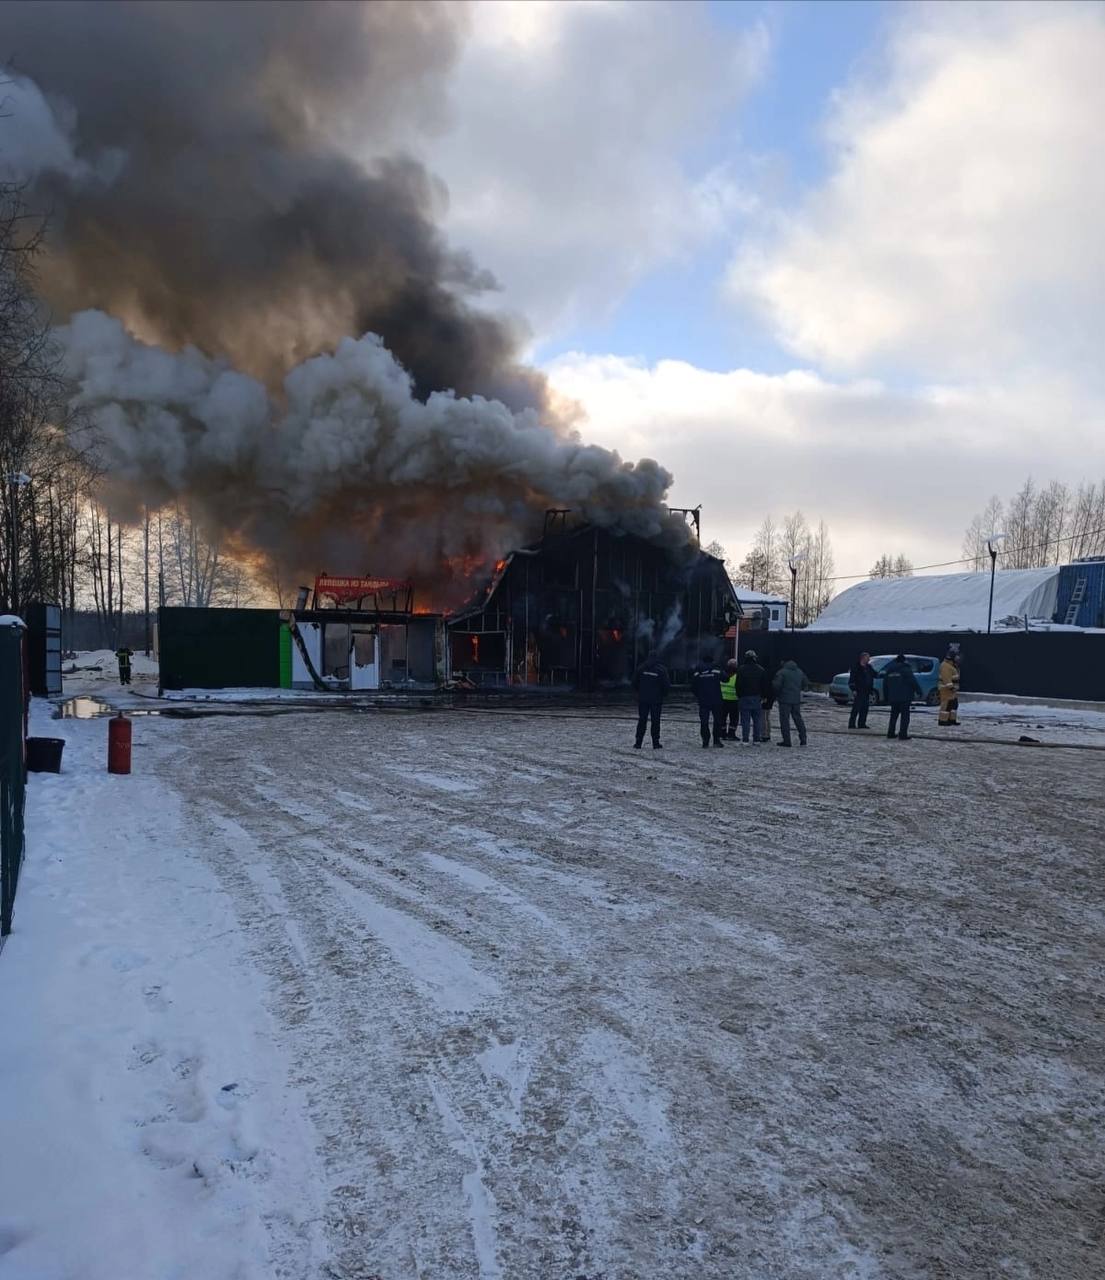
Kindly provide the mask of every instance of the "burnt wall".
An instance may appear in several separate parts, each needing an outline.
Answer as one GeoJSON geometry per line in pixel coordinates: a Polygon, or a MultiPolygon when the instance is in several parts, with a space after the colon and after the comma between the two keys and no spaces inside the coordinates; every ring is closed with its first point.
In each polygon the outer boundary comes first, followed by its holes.
{"type": "Polygon", "coordinates": [[[654,649],[662,655],[677,683],[684,681],[704,650],[722,657],[728,609],[733,607],[732,588],[721,563],[692,549],[682,554],[630,536],[619,537],[600,530],[588,529],[546,539],[538,548],[515,554],[489,601],[476,612],[463,614],[449,629],[469,636],[501,632],[505,637],[505,663],[494,671],[488,669],[489,648],[480,649],[480,659],[462,665],[470,637],[463,646],[451,645],[452,670],[480,684],[536,684],[593,690],[626,685],[638,663],[654,649]]]}

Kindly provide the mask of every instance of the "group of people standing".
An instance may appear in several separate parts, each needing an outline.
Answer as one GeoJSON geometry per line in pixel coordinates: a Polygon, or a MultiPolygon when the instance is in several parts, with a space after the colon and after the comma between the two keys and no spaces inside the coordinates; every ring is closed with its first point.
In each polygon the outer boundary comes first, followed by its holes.
{"type": "MultiPolygon", "coordinates": [[[[770,711],[778,705],[781,739],[778,746],[792,746],[791,724],[797,732],[800,746],[807,745],[807,730],[801,711],[801,695],[810,685],[805,673],[789,658],[772,676],[759,661],[755,650],[747,650],[740,664],[733,658],[723,667],[706,654],[691,675],[691,688],[698,705],[702,748],[723,747],[726,740],[737,741],[758,744],[770,741],[770,711]]],[[[871,664],[869,652],[860,653],[850,672],[849,683],[853,696],[848,729],[865,729],[876,677],[883,679],[882,697],[889,707],[888,739],[908,740],[912,701],[924,696],[912,666],[901,652],[878,673],[871,664]]],[[[653,749],[661,749],[660,732],[662,705],[672,683],[665,667],[654,653],[637,669],[632,682],[640,703],[634,748],[642,749],[646,729],[650,729],[653,749]]],[[[939,725],[957,725],[960,664],[958,649],[951,647],[938,669],[939,725]]]]}
{"type": "MultiPolygon", "coordinates": [[[[882,695],[890,710],[887,738],[908,741],[912,701],[924,696],[914,670],[904,654],[900,653],[878,673],[870,664],[870,653],[862,652],[851,669],[849,683],[853,696],[848,725],[849,729],[866,729],[870,702],[877,674],[881,674],[883,681],[882,695]]],[[[952,647],[940,665],[937,688],[940,705],[938,724],[942,726],[958,725],[958,699],[960,679],[959,652],[952,647]]]]}
{"type": "MultiPolygon", "coordinates": [[[[706,654],[691,675],[691,688],[699,708],[700,733],[703,748],[724,747],[726,739],[736,741],[739,729],[742,742],[758,744],[770,741],[770,713],[773,706],[778,706],[782,747],[792,746],[791,722],[797,731],[801,747],[807,744],[807,732],[800,705],[802,692],[809,687],[808,679],[793,660],[787,660],[772,677],[759,662],[756,652],[748,649],[739,665],[735,658],[722,667],[706,654]]],[[[660,730],[662,703],[671,685],[668,673],[656,655],[650,655],[633,676],[633,686],[638,693],[639,709],[635,748],[642,748],[646,728],[650,728],[653,748],[661,749],[660,730]]]]}

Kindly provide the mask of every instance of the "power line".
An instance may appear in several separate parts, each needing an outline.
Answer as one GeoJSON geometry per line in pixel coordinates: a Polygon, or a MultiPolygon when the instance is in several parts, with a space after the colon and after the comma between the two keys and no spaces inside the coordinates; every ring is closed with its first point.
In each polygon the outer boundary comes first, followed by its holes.
{"type": "MultiPolygon", "coordinates": [[[[1026,552],[1044,549],[1050,546],[1056,546],[1066,542],[1072,542],[1078,539],[1086,539],[1105,534],[1105,527],[1092,530],[1086,530],[1025,547],[1016,547],[1017,552],[1026,552]]],[[[911,567],[911,573],[932,569],[975,563],[978,558],[973,556],[950,561],[911,567]]],[[[836,581],[865,580],[872,577],[871,573],[852,575],[834,575],[821,580],[823,581],[836,581]]],[[[998,555],[1006,554],[999,550],[998,555]]],[[[890,575],[894,576],[910,576],[908,575],[890,575]]]]}

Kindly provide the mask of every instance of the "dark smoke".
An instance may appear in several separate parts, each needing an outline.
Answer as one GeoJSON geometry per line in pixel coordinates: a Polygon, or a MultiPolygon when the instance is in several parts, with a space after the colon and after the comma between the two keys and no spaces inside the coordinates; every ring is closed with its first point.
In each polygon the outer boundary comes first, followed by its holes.
{"type": "Polygon", "coordinates": [[[96,166],[94,174],[44,169],[35,179],[38,202],[53,209],[55,253],[42,278],[48,299],[62,315],[93,306],[118,314],[141,335],[172,346],[193,343],[269,379],[348,334],[381,333],[422,394],[444,389],[493,395],[515,406],[540,403],[541,380],[516,365],[517,327],[465,305],[495,283],[464,254],[449,249],[434,222],[446,198],[441,187],[410,157],[376,159],[368,172],[339,148],[347,136],[385,156],[397,123],[442,121],[441,85],[464,33],[464,6],[404,0],[400,3],[51,3],[38,1],[0,6],[0,29],[16,75],[27,76],[72,119],[78,153],[96,166]]]}
{"type": "Polygon", "coordinates": [[[588,520],[653,539],[685,543],[685,525],[667,515],[662,503],[672,477],[654,462],[624,463],[615,453],[549,432],[533,409],[513,411],[501,402],[437,392],[422,400],[414,395],[410,378],[378,338],[344,339],[333,354],[315,356],[289,371],[278,401],[260,383],[189,347],[176,354],[136,341],[113,317],[91,310],[77,315],[59,334],[77,393],[75,405],[94,423],[118,510],[139,494],[154,502],[194,494],[212,521],[246,550],[260,547],[287,570],[399,571],[413,575],[439,606],[461,603],[471,576],[507,549],[533,537],[545,509],[566,504],[588,520]]]}
{"type": "Polygon", "coordinates": [[[447,193],[420,164],[396,149],[397,140],[447,123],[443,84],[465,33],[466,7],[439,3],[0,3],[0,30],[11,62],[14,134],[0,128],[0,157],[21,165],[34,199],[52,210],[52,247],[41,281],[59,318],[78,405],[98,428],[109,498],[124,518],[146,503],[185,499],[241,554],[266,557],[286,572],[408,572],[432,587],[440,604],[456,598],[460,581],[538,531],[547,506],[569,506],[596,522],[653,537],[678,537],[661,504],[672,477],[650,460],[631,466],[605,450],[583,445],[556,420],[542,375],[518,363],[519,326],[473,305],[496,284],[465,255],[448,246],[437,225],[447,193]]]}

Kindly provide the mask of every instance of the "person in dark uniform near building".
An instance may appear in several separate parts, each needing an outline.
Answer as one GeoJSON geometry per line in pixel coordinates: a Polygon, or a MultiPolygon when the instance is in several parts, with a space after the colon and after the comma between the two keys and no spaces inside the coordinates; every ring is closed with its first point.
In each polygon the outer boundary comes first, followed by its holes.
{"type": "Polygon", "coordinates": [[[890,707],[890,717],[887,738],[892,739],[896,736],[901,740],[908,740],[912,698],[922,699],[923,694],[912,667],[901,652],[883,671],[883,682],[884,696],[890,707]],[[896,733],[900,720],[900,730],[896,733]]]}
{"type": "Polygon", "coordinates": [[[768,686],[766,672],[759,662],[755,650],[748,649],[740,665],[738,678],[739,694],[739,708],[742,741],[747,744],[750,740],[756,744],[763,740],[763,700],[768,686]]]}
{"type": "Polygon", "coordinates": [[[870,698],[874,685],[875,673],[870,664],[870,655],[866,652],[862,652],[850,671],[849,686],[854,695],[848,724],[848,728],[867,728],[867,718],[870,698]]]}
{"type": "Polygon", "coordinates": [[[722,681],[721,689],[723,702],[723,730],[727,739],[736,740],[739,725],[738,688],[738,666],[736,658],[729,660],[726,665],[725,677],[722,681]]]}
{"type": "Polygon", "coordinates": [[[636,732],[635,749],[641,749],[646,728],[651,723],[652,749],[661,749],[660,733],[661,715],[663,701],[670,687],[670,679],[666,669],[655,654],[650,654],[638,668],[632,679],[633,688],[637,691],[639,715],[636,732]]]}
{"type": "Polygon", "coordinates": [[[723,721],[724,715],[721,685],[723,676],[720,667],[709,655],[704,654],[700,663],[692,673],[691,687],[699,707],[702,747],[709,748],[711,741],[711,719],[713,746],[723,747],[723,721]]]}
{"type": "Polygon", "coordinates": [[[120,685],[127,685],[131,684],[131,659],[134,651],[125,646],[120,646],[115,653],[118,663],[120,685]]]}

